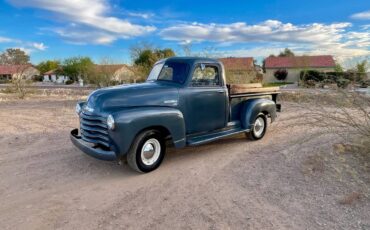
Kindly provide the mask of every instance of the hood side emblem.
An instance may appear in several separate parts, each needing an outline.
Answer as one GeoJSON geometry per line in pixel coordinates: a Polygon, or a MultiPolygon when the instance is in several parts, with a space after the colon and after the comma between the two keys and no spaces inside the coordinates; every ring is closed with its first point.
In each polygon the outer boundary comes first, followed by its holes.
{"type": "Polygon", "coordinates": [[[166,104],[170,104],[177,105],[178,101],[176,100],[165,100],[164,103],[166,104]]]}

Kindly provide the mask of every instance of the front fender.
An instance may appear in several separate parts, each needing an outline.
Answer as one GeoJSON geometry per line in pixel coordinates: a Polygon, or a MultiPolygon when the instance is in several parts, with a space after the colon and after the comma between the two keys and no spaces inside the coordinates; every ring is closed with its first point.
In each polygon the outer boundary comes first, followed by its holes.
{"type": "Polygon", "coordinates": [[[117,146],[120,155],[125,155],[129,150],[137,134],[142,130],[153,127],[161,127],[166,129],[169,131],[174,143],[175,147],[185,147],[185,125],[183,115],[178,109],[166,107],[138,107],[136,108],[126,109],[112,114],[115,120],[116,125],[114,130],[109,132],[110,136],[114,141],[117,146]]]}
{"type": "Polygon", "coordinates": [[[241,120],[242,126],[246,129],[251,129],[255,119],[256,119],[257,115],[261,113],[267,113],[270,115],[272,123],[274,121],[277,115],[276,114],[276,105],[274,101],[267,99],[260,98],[258,99],[252,99],[245,102],[242,108],[241,115],[241,120]]]}

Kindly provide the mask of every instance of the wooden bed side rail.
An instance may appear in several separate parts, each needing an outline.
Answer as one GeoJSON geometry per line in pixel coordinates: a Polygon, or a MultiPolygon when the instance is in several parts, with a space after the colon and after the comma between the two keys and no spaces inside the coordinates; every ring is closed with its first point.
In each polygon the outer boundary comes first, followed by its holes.
{"type": "Polygon", "coordinates": [[[251,84],[231,84],[227,85],[230,95],[236,94],[251,93],[255,93],[272,92],[279,91],[280,88],[278,87],[262,87],[262,84],[258,83],[255,83],[251,84]]]}

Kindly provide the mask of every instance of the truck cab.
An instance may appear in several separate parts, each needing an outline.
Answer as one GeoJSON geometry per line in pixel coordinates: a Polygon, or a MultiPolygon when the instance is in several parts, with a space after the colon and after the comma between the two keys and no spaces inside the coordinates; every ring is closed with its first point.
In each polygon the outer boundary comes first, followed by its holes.
{"type": "Polygon", "coordinates": [[[149,172],[159,167],[165,155],[167,143],[171,142],[176,148],[207,143],[228,136],[240,133],[246,133],[249,138],[255,140],[262,139],[267,129],[268,119],[274,121],[276,117],[276,112],[280,110],[280,105],[275,104],[279,93],[278,88],[262,88],[261,86],[227,85],[223,64],[218,60],[206,58],[174,57],[158,61],[154,66],[145,83],[118,86],[96,90],[90,94],[86,102],[79,102],[76,106],[76,111],[80,119],[80,129],[73,129],[70,136],[73,143],[84,152],[91,156],[104,160],[121,160],[125,157],[130,167],[139,172],[149,172]]]}

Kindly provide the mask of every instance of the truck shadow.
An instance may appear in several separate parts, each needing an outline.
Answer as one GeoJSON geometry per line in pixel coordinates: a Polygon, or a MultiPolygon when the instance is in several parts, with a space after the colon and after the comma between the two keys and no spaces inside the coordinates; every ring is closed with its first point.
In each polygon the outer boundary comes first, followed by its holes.
{"type": "Polygon", "coordinates": [[[177,149],[173,146],[168,146],[167,152],[165,158],[166,161],[173,161],[180,157],[184,160],[188,157],[191,158],[195,156],[200,157],[210,154],[219,154],[225,152],[223,151],[228,151],[231,146],[244,144],[251,141],[246,138],[244,134],[238,135],[218,140],[205,144],[197,146],[189,146],[181,149],[177,149]]]}
{"type": "MultiPolygon", "coordinates": [[[[250,142],[243,134],[219,140],[202,145],[196,146],[191,146],[180,149],[176,149],[174,146],[168,145],[166,155],[162,164],[156,171],[166,170],[172,170],[176,163],[176,167],[181,167],[181,163],[187,165],[191,161],[202,159],[209,157],[214,157],[220,154],[223,154],[231,149],[229,148],[236,145],[241,145],[250,142]]],[[[64,162],[71,170],[76,171],[73,173],[88,174],[92,176],[123,177],[128,177],[141,175],[131,169],[126,162],[123,161],[121,165],[116,162],[102,161],[91,157],[78,150],[77,148],[73,147],[70,152],[71,156],[70,158],[65,158],[66,162],[64,162]]],[[[145,175],[149,175],[152,173],[144,174],[145,175]]]]}

